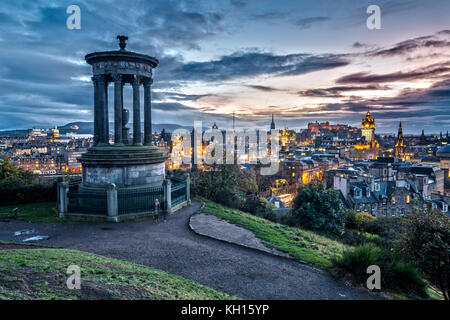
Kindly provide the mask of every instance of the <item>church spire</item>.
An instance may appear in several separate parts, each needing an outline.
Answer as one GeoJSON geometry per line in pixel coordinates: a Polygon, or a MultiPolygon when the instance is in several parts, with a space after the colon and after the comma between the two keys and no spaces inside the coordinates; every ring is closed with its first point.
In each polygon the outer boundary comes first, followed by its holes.
{"type": "Polygon", "coordinates": [[[270,128],[271,130],[275,130],[275,127],[274,116],[272,113],[272,119],[270,128]]]}
{"type": "Polygon", "coordinates": [[[398,131],[398,136],[397,141],[395,145],[395,156],[400,158],[403,160],[405,160],[405,155],[406,147],[405,142],[403,136],[402,128],[402,124],[400,121],[398,131]]]}

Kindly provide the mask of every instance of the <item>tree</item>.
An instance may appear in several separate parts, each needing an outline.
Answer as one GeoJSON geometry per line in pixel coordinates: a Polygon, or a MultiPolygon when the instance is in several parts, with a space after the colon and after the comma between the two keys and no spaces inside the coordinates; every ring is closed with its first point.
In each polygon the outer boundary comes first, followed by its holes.
{"type": "Polygon", "coordinates": [[[363,212],[357,213],[355,216],[355,222],[358,229],[362,230],[366,230],[366,225],[372,221],[374,221],[376,218],[369,213],[364,211],[363,212]]]}
{"type": "Polygon", "coordinates": [[[245,211],[257,216],[273,221],[275,221],[276,217],[273,211],[274,206],[267,200],[264,198],[257,197],[253,197],[248,199],[244,202],[244,203],[241,209],[243,211],[245,211]]]}
{"type": "Polygon", "coordinates": [[[449,300],[450,296],[450,262],[449,258],[450,242],[450,217],[429,208],[425,210],[418,210],[406,219],[406,231],[401,237],[398,243],[398,249],[410,255],[414,259],[425,276],[431,283],[439,288],[442,292],[445,300],[449,300]]]}
{"type": "Polygon", "coordinates": [[[255,192],[257,189],[256,178],[254,174],[247,170],[241,170],[238,164],[215,164],[210,166],[209,170],[196,171],[192,178],[193,191],[211,200],[233,208],[241,208],[242,194],[246,192],[255,192]]]}
{"type": "Polygon", "coordinates": [[[4,158],[3,161],[0,161],[0,180],[12,179],[16,180],[27,179],[31,178],[34,175],[30,172],[24,170],[12,164],[11,160],[8,158],[4,158]]]}
{"type": "Polygon", "coordinates": [[[294,200],[293,208],[290,213],[286,215],[286,221],[289,225],[298,226],[313,230],[323,231],[327,233],[343,234],[346,216],[338,191],[331,189],[326,189],[324,183],[318,183],[312,182],[308,184],[300,186],[297,194],[294,200]]]}

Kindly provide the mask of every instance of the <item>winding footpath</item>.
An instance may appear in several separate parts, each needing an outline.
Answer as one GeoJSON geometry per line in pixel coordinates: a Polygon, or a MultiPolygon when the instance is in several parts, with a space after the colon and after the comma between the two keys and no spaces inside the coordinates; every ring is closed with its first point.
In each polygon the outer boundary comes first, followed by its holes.
{"type": "Polygon", "coordinates": [[[350,288],[332,278],[324,272],[303,264],[256,250],[202,236],[195,233],[188,226],[191,215],[199,210],[202,204],[194,200],[191,206],[171,215],[166,222],[143,221],[137,222],[90,224],[64,223],[27,223],[18,221],[0,222],[0,240],[9,241],[22,240],[30,235],[13,236],[15,231],[33,228],[37,234],[51,237],[38,243],[42,245],[82,250],[110,257],[126,260],[156,268],[194,280],[200,283],[242,299],[375,299],[365,291],[350,288]]]}

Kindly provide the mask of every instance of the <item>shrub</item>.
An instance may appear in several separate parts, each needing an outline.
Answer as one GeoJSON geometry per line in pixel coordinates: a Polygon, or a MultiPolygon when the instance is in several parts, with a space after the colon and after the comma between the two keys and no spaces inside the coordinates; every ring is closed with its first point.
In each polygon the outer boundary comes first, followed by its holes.
{"type": "Polygon", "coordinates": [[[324,183],[315,183],[313,182],[299,187],[297,195],[294,200],[293,209],[286,216],[285,220],[289,225],[296,226],[300,226],[312,230],[323,231],[326,233],[343,234],[346,216],[338,191],[331,189],[325,189],[324,183]]]}
{"type": "Polygon", "coordinates": [[[370,222],[375,220],[376,218],[369,213],[364,211],[363,212],[357,213],[355,216],[355,223],[357,228],[361,230],[366,230],[366,225],[370,222]]]}
{"type": "Polygon", "coordinates": [[[339,240],[349,245],[355,246],[362,245],[369,243],[371,243],[377,246],[385,248],[391,248],[394,246],[394,242],[389,239],[381,237],[379,235],[367,232],[364,232],[353,229],[346,229],[343,235],[339,236],[339,240]]]}
{"type": "Polygon", "coordinates": [[[56,182],[42,183],[27,183],[21,180],[13,179],[9,179],[7,180],[0,180],[0,205],[4,205],[21,204],[33,202],[39,202],[56,201],[57,193],[56,186],[56,182]]]}
{"type": "Polygon", "coordinates": [[[426,290],[427,284],[420,273],[417,267],[414,263],[410,262],[398,261],[394,261],[389,269],[386,270],[388,271],[385,275],[385,281],[389,283],[391,288],[397,291],[405,292],[410,295],[417,295],[424,298],[427,294],[426,290]]]}
{"type": "Polygon", "coordinates": [[[243,204],[241,210],[252,214],[269,220],[274,221],[276,220],[276,217],[272,210],[273,208],[272,204],[270,202],[263,198],[259,198],[255,197],[257,198],[251,198],[246,200],[243,204]]]}
{"type": "Polygon", "coordinates": [[[333,265],[350,273],[358,280],[365,284],[368,277],[366,271],[368,266],[373,265],[379,266],[381,271],[381,283],[382,289],[388,289],[413,296],[427,297],[426,289],[427,283],[422,277],[416,265],[397,252],[385,248],[381,248],[371,244],[365,244],[352,249],[345,250],[341,257],[335,257],[333,260],[333,265]]]}
{"type": "Polygon", "coordinates": [[[370,233],[377,234],[381,237],[391,240],[395,240],[404,228],[401,218],[397,217],[379,217],[365,224],[365,231],[370,233]]]}
{"type": "Polygon", "coordinates": [[[375,246],[372,244],[364,244],[366,245],[359,246],[353,249],[348,249],[344,251],[342,257],[332,260],[335,266],[342,268],[351,273],[360,279],[366,277],[366,271],[368,266],[376,264],[381,250],[380,248],[375,246]]]}
{"type": "Polygon", "coordinates": [[[226,186],[224,186],[219,190],[220,192],[215,193],[211,200],[215,201],[231,208],[238,209],[241,207],[242,200],[237,190],[231,188],[226,186]]]}
{"type": "Polygon", "coordinates": [[[197,171],[192,174],[191,187],[193,194],[202,196],[208,199],[236,209],[241,208],[242,194],[246,191],[245,188],[252,188],[252,174],[245,174],[240,172],[239,166],[222,164],[223,165],[213,165],[210,170],[205,170],[197,171]]]}
{"type": "Polygon", "coordinates": [[[442,213],[428,209],[424,211],[419,211],[408,217],[406,221],[406,229],[398,243],[399,250],[411,256],[417,263],[422,272],[432,284],[440,288],[446,301],[450,299],[450,256],[449,252],[450,248],[450,218],[442,213]]]}
{"type": "Polygon", "coordinates": [[[348,209],[345,210],[346,218],[345,227],[348,229],[355,229],[357,228],[356,221],[356,212],[352,210],[348,209]]]}

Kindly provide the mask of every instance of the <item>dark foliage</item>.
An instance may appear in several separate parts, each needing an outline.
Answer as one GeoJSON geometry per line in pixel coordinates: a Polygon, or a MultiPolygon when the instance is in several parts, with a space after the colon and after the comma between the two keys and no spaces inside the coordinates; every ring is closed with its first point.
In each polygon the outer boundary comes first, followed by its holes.
{"type": "Polygon", "coordinates": [[[324,183],[315,183],[313,182],[306,185],[301,185],[294,200],[293,209],[284,217],[284,222],[290,225],[331,234],[342,234],[344,231],[344,227],[347,216],[344,210],[338,191],[330,189],[326,189],[324,183]]]}
{"type": "Polygon", "coordinates": [[[440,288],[446,300],[450,300],[450,218],[442,213],[433,211],[429,207],[428,210],[421,210],[416,212],[407,218],[406,223],[406,231],[402,236],[398,244],[399,250],[411,256],[415,260],[425,276],[432,284],[440,288]]]}

